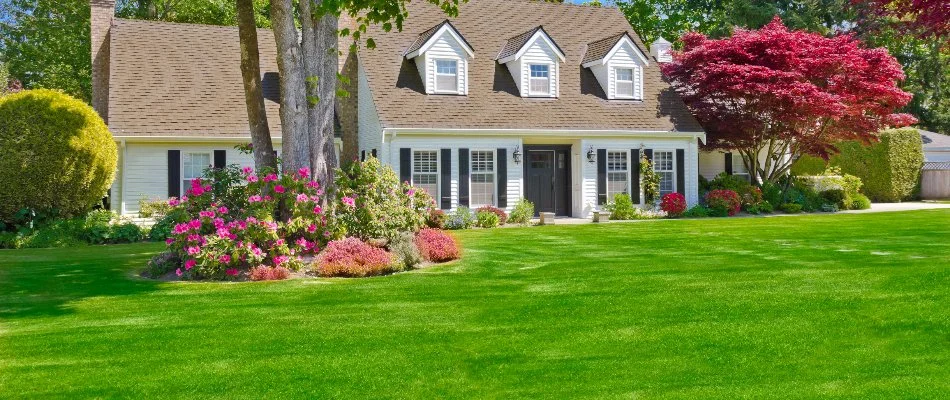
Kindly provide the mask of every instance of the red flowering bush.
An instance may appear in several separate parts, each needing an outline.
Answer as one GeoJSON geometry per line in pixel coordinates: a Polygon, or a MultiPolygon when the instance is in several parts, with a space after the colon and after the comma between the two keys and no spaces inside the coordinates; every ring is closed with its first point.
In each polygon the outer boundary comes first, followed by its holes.
{"type": "Polygon", "coordinates": [[[483,206],[476,209],[476,215],[481,212],[489,212],[493,213],[497,215],[499,220],[499,225],[504,225],[509,217],[505,212],[505,211],[499,208],[491,206],[483,206]]]}
{"type": "Polygon", "coordinates": [[[434,262],[440,262],[453,260],[460,258],[460,249],[455,239],[444,231],[435,229],[422,229],[417,233],[415,241],[423,259],[434,262]]]}
{"type": "Polygon", "coordinates": [[[679,217],[687,208],[685,197],[681,194],[676,192],[672,192],[662,197],[661,204],[661,209],[666,212],[669,217],[679,217]]]}
{"type": "Polygon", "coordinates": [[[356,238],[352,237],[329,242],[324,250],[317,257],[316,262],[318,275],[331,277],[335,276],[354,277],[361,277],[377,275],[393,272],[396,268],[392,255],[384,249],[372,246],[356,238]]]}
{"type": "Polygon", "coordinates": [[[705,197],[708,208],[712,211],[714,215],[721,216],[732,216],[739,212],[742,203],[739,196],[736,192],[731,190],[720,189],[708,192],[705,197]]]}
{"type": "Polygon", "coordinates": [[[253,267],[249,272],[249,276],[251,280],[255,281],[278,280],[286,279],[290,274],[290,270],[282,266],[272,267],[261,265],[262,266],[253,267]]]}

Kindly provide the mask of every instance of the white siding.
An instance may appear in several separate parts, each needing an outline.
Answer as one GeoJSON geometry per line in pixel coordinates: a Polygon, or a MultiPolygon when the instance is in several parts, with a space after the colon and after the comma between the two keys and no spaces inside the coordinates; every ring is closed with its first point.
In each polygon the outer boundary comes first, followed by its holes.
{"type": "MultiPolygon", "coordinates": [[[[179,150],[183,153],[194,152],[204,152],[213,154],[213,150],[226,150],[227,154],[226,159],[227,164],[237,164],[243,167],[247,166],[254,167],[253,155],[242,154],[233,147],[237,145],[248,141],[230,141],[226,142],[202,143],[127,143],[125,169],[121,170],[113,187],[114,198],[113,203],[114,211],[123,212],[122,203],[124,202],[124,214],[134,214],[138,212],[140,199],[166,199],[168,190],[168,150],[179,150]],[[124,198],[115,195],[115,188],[120,187],[123,180],[125,184],[124,198]]],[[[274,146],[279,149],[279,142],[274,146]]]]}
{"type": "Polygon", "coordinates": [[[602,87],[608,99],[616,99],[616,95],[615,74],[616,68],[629,68],[633,69],[634,81],[634,99],[642,100],[643,96],[643,70],[644,66],[642,61],[637,54],[638,50],[633,47],[629,42],[624,40],[616,52],[609,58],[605,64],[592,66],[590,69],[602,87]]]}
{"type": "MultiPolygon", "coordinates": [[[[452,154],[451,165],[451,187],[452,209],[456,208],[458,204],[459,162],[458,157],[458,148],[465,148],[471,150],[494,150],[502,147],[507,150],[505,160],[497,159],[496,162],[505,162],[507,169],[507,204],[506,211],[510,212],[513,207],[522,196],[523,178],[523,165],[514,163],[512,153],[516,147],[522,148],[520,138],[503,139],[480,137],[453,136],[449,137],[433,136],[419,136],[415,137],[399,136],[389,143],[387,157],[389,164],[398,176],[400,172],[399,157],[399,148],[406,148],[432,150],[451,149],[452,154]]],[[[441,200],[437,198],[437,203],[441,200]]]]}
{"type": "Polygon", "coordinates": [[[446,32],[439,36],[425,53],[421,54],[414,59],[424,83],[428,94],[435,94],[435,62],[437,59],[446,60],[456,60],[458,64],[457,70],[458,76],[458,94],[465,95],[468,93],[467,70],[468,62],[468,55],[460,43],[450,33],[446,32]]]}
{"type": "MultiPolygon", "coordinates": [[[[680,149],[685,150],[684,159],[684,189],[676,188],[677,192],[683,193],[689,206],[698,204],[698,148],[695,139],[682,138],[672,139],[649,138],[639,139],[587,139],[581,140],[580,148],[585,150],[582,156],[581,169],[580,210],[575,210],[575,216],[588,217],[592,211],[598,208],[597,201],[597,162],[591,163],[586,160],[586,152],[588,148],[599,149],[622,150],[633,150],[641,147],[658,151],[673,151],[675,161],[675,150],[680,149]]],[[[638,168],[638,160],[632,160],[631,168],[638,168]]],[[[637,186],[631,182],[631,187],[637,186]]],[[[641,203],[643,198],[641,193],[641,203]]]]}
{"type": "Polygon", "coordinates": [[[701,151],[699,154],[699,174],[711,181],[717,175],[725,171],[725,153],[718,151],[701,151]]]}
{"type": "Polygon", "coordinates": [[[529,93],[530,65],[535,64],[549,65],[550,85],[550,95],[545,97],[559,97],[559,60],[557,55],[553,48],[538,36],[532,43],[528,44],[524,54],[521,58],[506,63],[506,67],[509,69],[522,97],[530,97],[529,93]]]}
{"type": "Polygon", "coordinates": [[[358,69],[358,154],[366,153],[367,157],[371,154],[375,148],[378,152],[382,150],[382,128],[374,102],[367,78],[361,65],[358,69]]]}

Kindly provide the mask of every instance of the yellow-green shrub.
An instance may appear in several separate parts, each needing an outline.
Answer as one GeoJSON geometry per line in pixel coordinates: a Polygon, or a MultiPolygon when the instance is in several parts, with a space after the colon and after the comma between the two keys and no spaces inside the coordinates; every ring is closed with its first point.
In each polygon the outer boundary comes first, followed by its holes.
{"type": "Polygon", "coordinates": [[[0,177],[0,220],[9,221],[14,214],[25,208],[47,211],[55,211],[63,216],[80,215],[102,199],[113,180],[117,161],[116,145],[104,122],[90,106],[79,100],[62,93],[50,90],[31,90],[0,97],[0,177]]]}

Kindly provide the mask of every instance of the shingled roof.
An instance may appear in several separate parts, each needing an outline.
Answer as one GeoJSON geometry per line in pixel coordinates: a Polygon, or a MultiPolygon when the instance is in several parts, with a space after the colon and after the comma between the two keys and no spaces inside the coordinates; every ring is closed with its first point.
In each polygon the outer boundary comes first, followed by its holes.
{"type": "Polygon", "coordinates": [[[582,65],[592,61],[600,60],[607,56],[607,55],[621,39],[625,36],[629,37],[628,33],[625,31],[620,33],[588,44],[586,53],[581,63],[582,65]]]}
{"type": "MultiPolygon", "coordinates": [[[[240,60],[238,32],[236,27],[228,27],[116,19],[111,30],[109,121],[110,129],[115,136],[185,136],[240,137],[249,135],[240,60]]],[[[258,35],[265,102],[272,137],[280,136],[278,73],[276,62],[276,47],[271,30],[259,30],[258,35]]]]}
{"type": "Polygon", "coordinates": [[[421,38],[419,32],[425,32],[445,19],[445,15],[438,7],[427,2],[407,2],[408,17],[401,32],[385,32],[379,27],[372,27],[366,36],[375,39],[376,49],[361,49],[359,59],[367,77],[382,127],[389,128],[522,129],[582,129],[698,132],[703,130],[660,74],[658,62],[651,62],[644,70],[644,101],[608,100],[590,69],[581,67],[590,43],[604,40],[604,35],[616,32],[627,33],[645,55],[645,47],[618,9],[518,0],[471,0],[461,4],[458,17],[451,20],[454,26],[477,51],[468,71],[469,92],[466,96],[427,95],[414,62],[403,57],[405,51],[421,38]],[[517,46],[516,39],[543,25],[551,38],[558,43],[567,58],[560,68],[560,97],[556,99],[522,98],[507,68],[497,63],[492,50],[517,46]]]}

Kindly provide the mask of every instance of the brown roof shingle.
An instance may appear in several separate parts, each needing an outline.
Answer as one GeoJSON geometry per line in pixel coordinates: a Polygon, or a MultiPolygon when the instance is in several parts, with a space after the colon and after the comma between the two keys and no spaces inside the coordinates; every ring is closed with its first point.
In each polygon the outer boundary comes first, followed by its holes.
{"type": "MultiPolygon", "coordinates": [[[[582,65],[592,61],[603,59],[617,43],[622,37],[630,35],[625,31],[620,33],[588,44],[586,53],[581,63],[582,65]]],[[[641,48],[640,51],[644,51],[641,48]]]]}
{"type": "Polygon", "coordinates": [[[477,52],[469,68],[469,94],[465,96],[443,95],[426,95],[417,70],[412,61],[404,58],[404,51],[425,31],[445,19],[445,15],[437,6],[424,2],[407,3],[410,18],[405,19],[403,32],[386,32],[374,26],[367,35],[375,40],[377,48],[360,50],[360,60],[368,79],[377,111],[383,127],[398,128],[537,129],[603,129],[698,132],[702,129],[661,75],[658,64],[653,59],[644,71],[644,101],[609,101],[589,69],[580,66],[588,50],[588,44],[604,40],[604,36],[619,31],[628,33],[642,52],[645,47],[618,9],[518,0],[471,0],[460,5],[459,16],[450,21],[477,52]],[[510,39],[542,26],[567,56],[560,69],[560,97],[556,99],[521,98],[506,66],[497,64],[489,49],[505,49],[510,39]]]}
{"type": "MultiPolygon", "coordinates": [[[[248,136],[249,132],[241,71],[238,32],[236,27],[228,27],[116,19],[111,31],[109,122],[110,130],[117,136],[248,136]]],[[[258,30],[258,38],[261,56],[260,60],[267,113],[272,137],[280,136],[276,50],[272,32],[268,30],[258,30]]]]}

